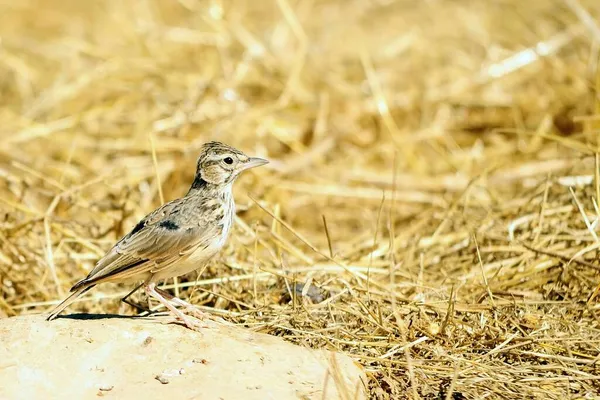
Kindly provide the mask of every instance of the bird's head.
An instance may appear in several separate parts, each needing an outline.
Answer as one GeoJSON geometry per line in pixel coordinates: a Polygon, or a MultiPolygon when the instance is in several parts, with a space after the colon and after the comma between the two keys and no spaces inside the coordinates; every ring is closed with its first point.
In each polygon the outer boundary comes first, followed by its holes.
{"type": "Polygon", "coordinates": [[[219,142],[209,142],[203,145],[197,164],[196,177],[201,179],[210,184],[217,185],[228,185],[232,183],[242,171],[267,164],[267,160],[256,157],[249,157],[241,151],[230,146],[219,142]]]}

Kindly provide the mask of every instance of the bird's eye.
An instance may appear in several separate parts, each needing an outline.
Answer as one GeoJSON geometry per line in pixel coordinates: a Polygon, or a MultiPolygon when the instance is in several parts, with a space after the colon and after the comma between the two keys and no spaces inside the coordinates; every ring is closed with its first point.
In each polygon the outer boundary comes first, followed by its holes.
{"type": "Polygon", "coordinates": [[[233,160],[234,161],[231,157],[227,157],[223,159],[225,160],[224,161],[225,163],[230,165],[233,164],[233,160]]]}

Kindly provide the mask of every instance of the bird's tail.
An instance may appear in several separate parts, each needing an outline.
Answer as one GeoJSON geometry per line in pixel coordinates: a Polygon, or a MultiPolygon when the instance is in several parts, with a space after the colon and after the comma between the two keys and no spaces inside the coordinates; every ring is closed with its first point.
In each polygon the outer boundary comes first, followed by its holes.
{"type": "Polygon", "coordinates": [[[89,286],[84,286],[77,289],[58,305],[54,309],[45,320],[50,321],[55,318],[67,307],[75,300],[86,292],[94,287],[96,285],[91,285],[89,286]]]}

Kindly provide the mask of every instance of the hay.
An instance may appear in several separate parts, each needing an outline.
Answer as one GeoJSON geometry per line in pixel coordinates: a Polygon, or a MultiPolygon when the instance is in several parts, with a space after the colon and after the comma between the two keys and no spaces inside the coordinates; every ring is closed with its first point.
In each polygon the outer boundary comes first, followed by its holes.
{"type": "MultiPolygon", "coordinates": [[[[202,273],[166,283],[175,293],[234,322],[311,347],[342,350],[367,367],[371,398],[473,399],[478,398],[589,398],[600,391],[600,298],[598,221],[600,217],[598,64],[600,44],[600,3],[593,0],[537,1],[287,1],[52,1],[2,1],[0,16],[0,316],[44,312],[93,266],[95,260],[140,218],[162,202],[182,195],[190,183],[199,146],[209,139],[221,140],[274,162],[241,178],[235,189],[240,210],[236,230],[221,258],[202,273]]],[[[73,307],[90,312],[137,312],[117,300],[132,288],[105,285],[73,307]]]]}

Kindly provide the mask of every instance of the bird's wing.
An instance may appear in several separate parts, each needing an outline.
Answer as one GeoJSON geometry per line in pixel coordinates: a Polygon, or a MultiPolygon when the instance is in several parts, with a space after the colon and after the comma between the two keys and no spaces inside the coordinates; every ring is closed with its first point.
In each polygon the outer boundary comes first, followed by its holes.
{"type": "Polygon", "coordinates": [[[141,273],[154,273],[168,267],[202,247],[208,247],[219,233],[219,227],[209,219],[210,215],[196,214],[191,218],[187,215],[185,202],[190,200],[183,198],[167,203],[147,216],[129,233],[125,236],[100,260],[86,278],[74,286],[73,290],[85,284],[96,283],[101,281],[126,279],[141,273]]]}

